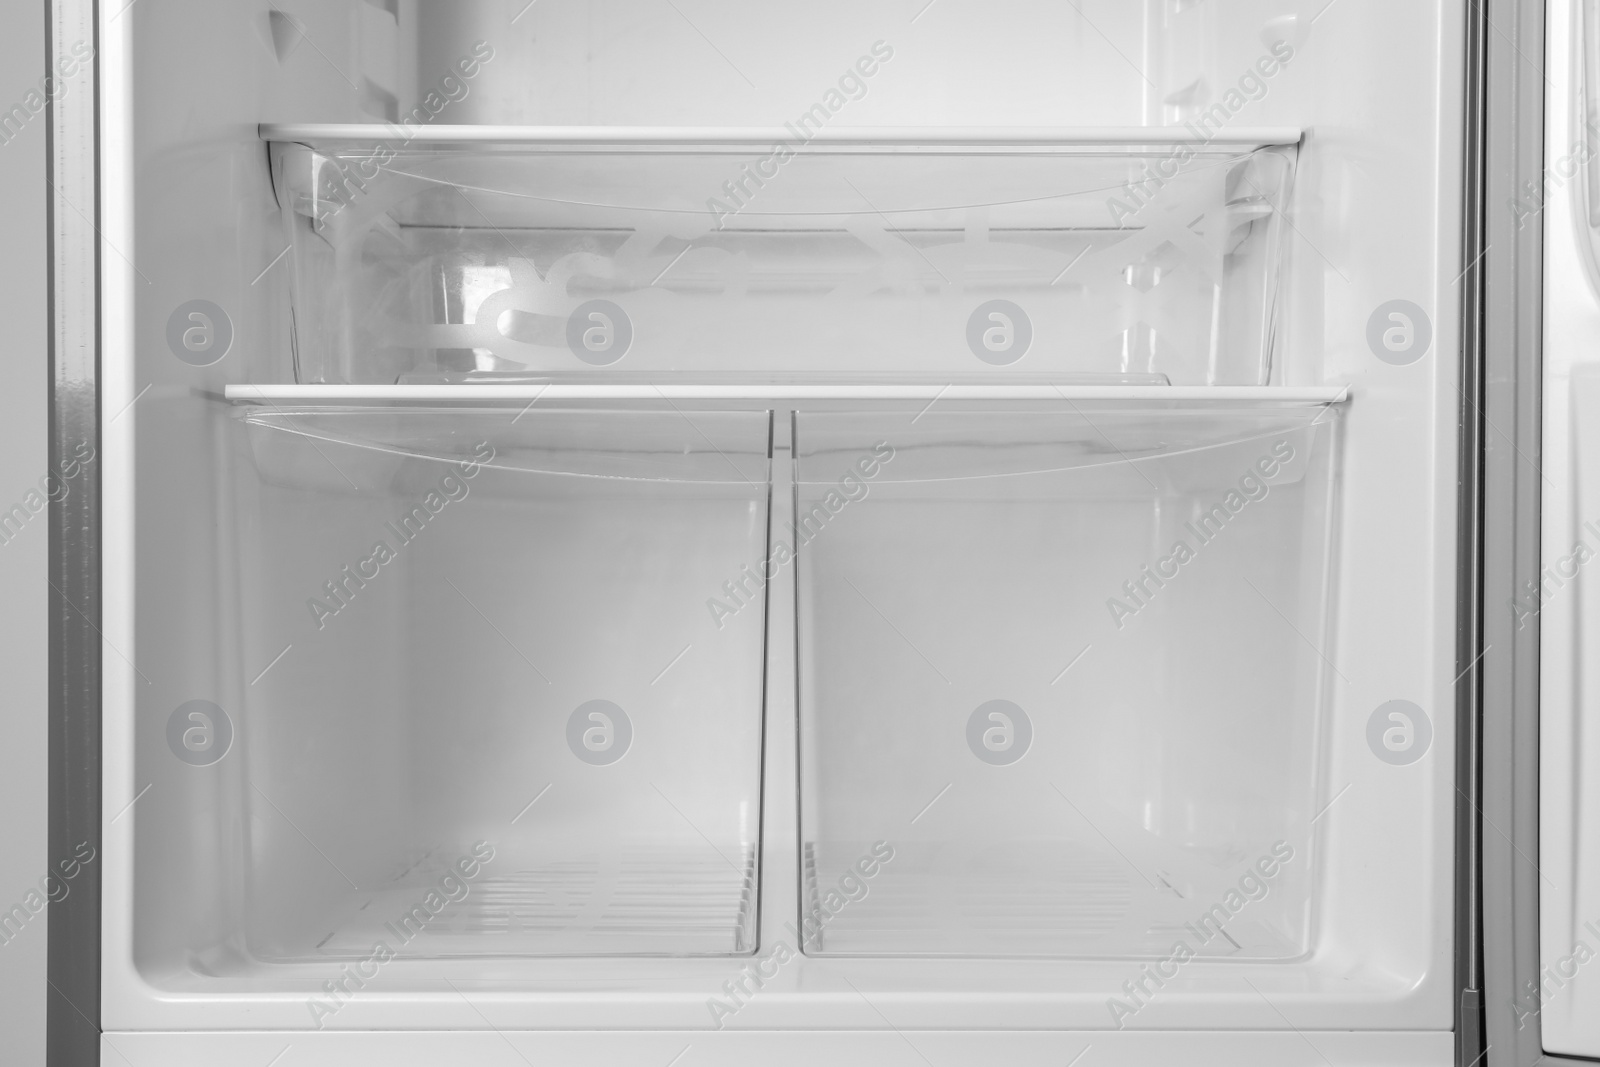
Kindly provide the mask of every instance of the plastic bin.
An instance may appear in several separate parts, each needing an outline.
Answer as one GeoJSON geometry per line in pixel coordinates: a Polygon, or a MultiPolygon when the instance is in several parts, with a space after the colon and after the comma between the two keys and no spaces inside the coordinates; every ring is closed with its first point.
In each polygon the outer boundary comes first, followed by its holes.
{"type": "Polygon", "coordinates": [[[374,383],[643,375],[660,382],[677,376],[872,373],[916,376],[1042,374],[1059,379],[1226,385],[1268,384],[1278,329],[1279,275],[1298,131],[1092,130],[965,136],[959,130],[829,131],[802,139],[786,131],[601,131],[450,127],[414,131],[328,126],[265,128],[292,255],[296,380],[309,383],[374,383]]]}
{"type": "Polygon", "coordinates": [[[368,958],[381,941],[395,956],[741,955],[755,948],[765,605],[754,604],[713,626],[704,603],[764,551],[769,517],[769,412],[459,407],[244,407],[233,418],[239,616],[242,626],[235,736],[245,767],[231,794],[245,821],[236,939],[253,958],[277,961],[368,958]]]}
{"type": "Polygon", "coordinates": [[[801,744],[802,919],[813,927],[808,951],[822,955],[1165,956],[1180,936],[1206,955],[1285,960],[1307,951],[1314,912],[1319,735],[1333,657],[1327,646],[1338,408],[1323,403],[1080,403],[801,413],[795,419],[797,583],[801,744]],[[853,873],[881,840],[895,854],[866,880],[853,873]],[[1201,940],[1185,926],[1221,931],[1201,940]]]}

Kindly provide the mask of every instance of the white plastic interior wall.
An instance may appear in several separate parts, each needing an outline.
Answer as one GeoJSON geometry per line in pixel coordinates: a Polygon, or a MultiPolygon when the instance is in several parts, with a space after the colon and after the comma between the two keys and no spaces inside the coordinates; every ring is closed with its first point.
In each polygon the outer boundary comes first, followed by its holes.
{"type": "Polygon", "coordinates": [[[1402,1031],[1384,1062],[1446,1063],[1451,1004],[1455,451],[1461,4],[1344,0],[1323,13],[1287,0],[936,4],[921,13],[831,2],[779,11],[683,4],[315,3],[149,0],[103,18],[105,197],[105,1025],[108,1031],[700,1030],[992,1029],[1134,1031],[1402,1031]],[[1374,755],[1371,717],[1400,699],[1432,721],[1426,755],[1404,764],[1374,755]],[[1375,357],[1368,326],[1397,299],[1425,308],[1426,349],[1409,363],[1375,357]],[[812,138],[778,162],[772,140],[798,123],[812,138]]]}

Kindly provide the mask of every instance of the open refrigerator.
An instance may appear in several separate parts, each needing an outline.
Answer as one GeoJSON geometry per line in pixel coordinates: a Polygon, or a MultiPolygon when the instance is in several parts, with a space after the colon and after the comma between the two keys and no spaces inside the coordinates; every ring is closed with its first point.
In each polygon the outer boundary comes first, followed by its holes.
{"type": "Polygon", "coordinates": [[[1460,2],[1168,0],[741,9],[703,4],[146,1],[102,7],[94,27],[99,79],[103,708],[99,1018],[103,1064],[724,1063],[1445,1064],[1457,1062],[1462,998],[1458,756],[1461,326],[1468,16],[1460,2]]]}

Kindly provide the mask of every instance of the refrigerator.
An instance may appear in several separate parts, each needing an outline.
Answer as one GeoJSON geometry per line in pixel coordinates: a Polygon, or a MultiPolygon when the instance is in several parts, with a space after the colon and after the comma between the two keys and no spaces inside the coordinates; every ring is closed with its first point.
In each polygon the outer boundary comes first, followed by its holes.
{"type": "Polygon", "coordinates": [[[148,1065],[703,1064],[1463,1065],[1599,1055],[1595,983],[1573,946],[1600,945],[1587,817],[1582,559],[1600,552],[1584,412],[1600,401],[1584,340],[1600,308],[1593,110],[1600,37],[1593,4],[1351,0],[1109,0],[732,5],[711,0],[107,0],[52,8],[53,462],[91,490],[55,502],[51,844],[67,894],[50,912],[52,1062],[148,1065]]]}

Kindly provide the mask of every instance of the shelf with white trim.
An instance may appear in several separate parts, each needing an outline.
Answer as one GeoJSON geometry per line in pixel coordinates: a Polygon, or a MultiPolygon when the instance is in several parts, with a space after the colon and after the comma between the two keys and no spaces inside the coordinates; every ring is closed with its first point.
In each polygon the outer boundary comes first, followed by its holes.
{"type": "Polygon", "coordinates": [[[543,126],[471,125],[404,126],[393,124],[268,123],[258,127],[261,140],[311,145],[385,143],[418,147],[442,145],[485,146],[499,145],[608,149],[653,147],[748,152],[779,142],[833,149],[876,149],[944,151],[952,149],[1007,149],[1070,150],[1077,148],[1180,145],[1249,148],[1298,144],[1303,130],[1287,125],[1211,129],[1193,126],[1051,127],[826,127],[815,130],[790,126],[766,127],[543,126]]]}

